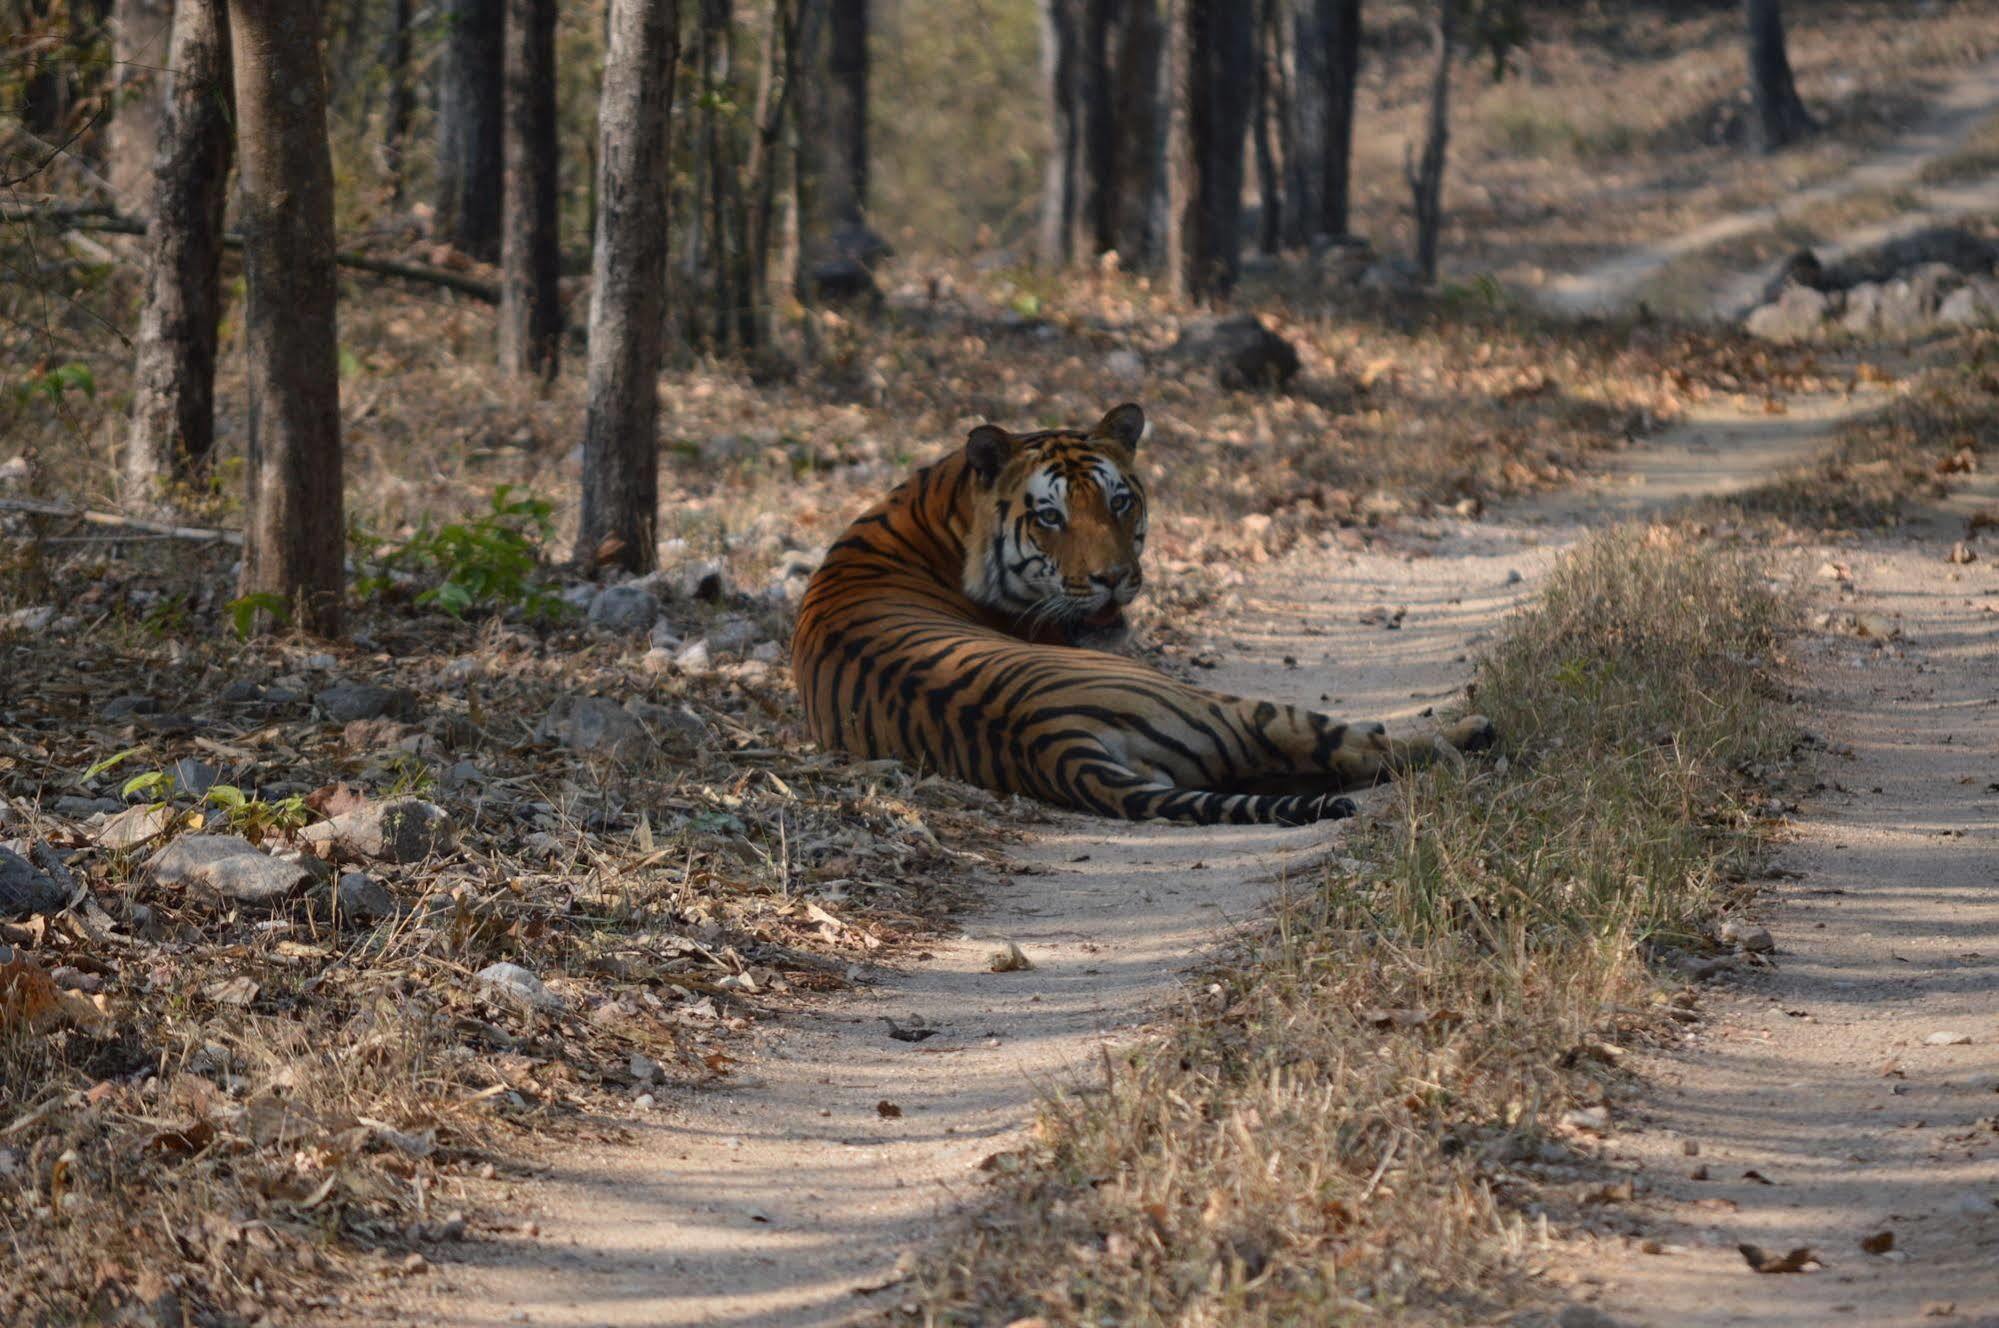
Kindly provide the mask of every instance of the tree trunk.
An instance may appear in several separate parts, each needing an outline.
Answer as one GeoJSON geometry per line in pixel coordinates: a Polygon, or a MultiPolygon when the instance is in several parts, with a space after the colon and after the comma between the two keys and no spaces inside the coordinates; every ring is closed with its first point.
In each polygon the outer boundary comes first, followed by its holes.
{"type": "Polygon", "coordinates": [[[1780,0],[1746,0],[1749,71],[1754,105],[1750,133],[1751,144],[1763,152],[1774,152],[1799,140],[1816,127],[1797,92],[1788,56],[1780,0]]]}
{"type": "Polygon", "coordinates": [[[128,504],[150,507],[171,483],[198,479],[206,475],[214,436],[213,385],[217,351],[226,186],[232,150],[230,49],[224,0],[179,0],[173,24],[153,193],[155,205],[146,236],[148,287],[137,336],[132,423],[124,465],[125,493],[128,504]]]}
{"type": "Polygon", "coordinates": [[[608,562],[639,572],[655,567],[658,493],[658,381],[665,349],[666,205],[670,164],[669,118],[678,53],[677,0],[611,0],[609,42],[599,114],[599,212],[594,246],[582,511],[576,556],[585,567],[608,562]]]}
{"type": "Polygon", "coordinates": [[[1072,259],[1078,209],[1082,126],[1078,97],[1081,66],[1078,0],[1041,0],[1042,62],[1051,141],[1044,174],[1037,256],[1044,265],[1056,268],[1072,259]]]}
{"type": "Polygon", "coordinates": [[[1321,202],[1320,227],[1323,234],[1337,239],[1350,233],[1350,186],[1355,104],[1362,30],[1362,0],[1316,0],[1318,11],[1317,27],[1324,41],[1321,69],[1324,77],[1323,164],[1319,185],[1321,202]]]}
{"type": "Polygon", "coordinates": [[[1433,27],[1434,61],[1426,139],[1419,165],[1404,167],[1412,192],[1415,217],[1415,262],[1425,283],[1435,283],[1438,269],[1438,248],[1442,217],[1442,190],[1449,134],[1449,90],[1458,0],[1435,0],[1436,13],[1433,27]]]}
{"type": "Polygon", "coordinates": [[[1126,0],[1085,0],[1082,11],[1083,27],[1081,35],[1082,77],[1076,92],[1079,156],[1077,201],[1078,243],[1092,256],[1116,249],[1122,199],[1118,191],[1122,147],[1116,115],[1116,37],[1126,20],[1126,0]]]}
{"type": "Polygon", "coordinates": [[[437,233],[439,238],[478,260],[490,262],[499,258],[504,168],[504,89],[506,0],[450,0],[448,38],[438,117],[439,137],[437,165],[437,233]]]}
{"type": "Polygon", "coordinates": [[[1281,249],[1284,218],[1291,203],[1287,198],[1283,173],[1289,155],[1284,146],[1287,119],[1290,113],[1290,91],[1281,66],[1286,54],[1283,32],[1287,0],[1259,0],[1253,85],[1252,140],[1258,180],[1259,204],[1258,248],[1265,254],[1275,254],[1281,249]]]}
{"type": "Polygon", "coordinates": [[[867,226],[870,169],[868,137],[870,62],[869,58],[870,0],[830,0],[828,87],[831,130],[834,144],[828,203],[836,233],[858,233],[867,226]]]}
{"type": "Polygon", "coordinates": [[[293,611],[295,624],[322,635],[338,635],[342,610],[344,529],[337,354],[333,181],[319,47],[322,0],[230,0],[247,299],[245,324],[249,408],[248,491],[241,590],[245,595],[273,595],[293,611]]]}
{"type": "Polygon", "coordinates": [[[405,181],[405,155],[410,124],[414,108],[414,98],[411,80],[412,0],[393,0],[388,48],[385,57],[388,87],[383,146],[384,165],[391,179],[391,205],[400,208],[404,201],[405,181]]]}
{"type": "Polygon", "coordinates": [[[1169,285],[1197,299],[1226,294],[1233,286],[1239,267],[1244,150],[1255,56],[1255,6],[1230,0],[1172,0],[1178,19],[1168,37],[1174,76],[1168,96],[1176,104],[1169,113],[1169,181],[1176,172],[1183,178],[1169,186],[1169,244],[1178,248],[1169,263],[1169,285]]]}
{"type": "Polygon", "coordinates": [[[1145,268],[1160,258],[1164,225],[1165,130],[1162,85],[1165,32],[1157,0],[1121,0],[1121,20],[1116,36],[1113,118],[1117,133],[1112,171],[1115,218],[1112,242],[1128,268],[1145,268]]]}
{"type": "Polygon", "coordinates": [[[1161,235],[1163,280],[1169,297],[1180,299],[1193,294],[1195,256],[1192,249],[1195,231],[1192,214],[1196,199],[1192,110],[1195,58],[1190,42],[1189,10],[1203,0],[1166,0],[1163,68],[1165,129],[1162,174],[1164,213],[1161,235]]]}
{"type": "Polygon", "coordinates": [[[508,0],[506,23],[506,71],[504,217],[502,241],[502,293],[498,333],[500,367],[508,376],[553,378],[558,370],[563,318],[559,297],[558,186],[555,62],[556,0],[508,0]]]}
{"type": "Polygon", "coordinates": [[[113,85],[114,108],[108,130],[106,174],[125,211],[141,217],[150,215],[154,165],[159,143],[163,101],[162,72],[167,66],[170,29],[174,8],[172,0],[116,0],[112,20],[114,62],[113,85]]]}

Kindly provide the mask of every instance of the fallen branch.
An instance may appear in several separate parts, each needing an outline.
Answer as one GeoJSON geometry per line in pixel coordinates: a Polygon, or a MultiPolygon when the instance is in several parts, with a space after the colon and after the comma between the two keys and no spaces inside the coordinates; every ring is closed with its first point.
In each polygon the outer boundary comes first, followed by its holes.
{"type": "MultiPolygon", "coordinates": [[[[336,263],[346,268],[413,282],[441,286],[492,304],[498,304],[501,293],[496,285],[434,266],[381,259],[350,252],[336,252],[336,263]]],[[[98,205],[56,205],[30,208],[0,209],[0,222],[45,222],[67,229],[135,235],[145,234],[145,223],[98,205]]],[[[225,248],[241,249],[244,240],[240,233],[231,232],[224,235],[225,248]]]]}
{"type": "Polygon", "coordinates": [[[61,504],[27,499],[0,499],[0,511],[25,513],[78,521],[112,528],[129,530],[152,536],[206,543],[224,543],[240,547],[244,538],[239,532],[177,525],[70,507],[61,504]]]}

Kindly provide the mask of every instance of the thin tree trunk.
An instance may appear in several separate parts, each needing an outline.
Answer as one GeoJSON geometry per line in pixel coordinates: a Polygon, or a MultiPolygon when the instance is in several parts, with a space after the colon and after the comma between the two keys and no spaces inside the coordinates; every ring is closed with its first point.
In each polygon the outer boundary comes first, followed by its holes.
{"type": "Polygon", "coordinates": [[[1163,167],[1164,219],[1161,239],[1163,279],[1169,296],[1178,299],[1195,293],[1195,267],[1198,260],[1193,248],[1198,229],[1192,216],[1198,200],[1192,106],[1195,96],[1196,60],[1191,40],[1190,10],[1204,0],[1165,0],[1164,81],[1165,145],[1163,167]]]}
{"type": "Polygon", "coordinates": [[[411,75],[412,0],[392,0],[391,24],[386,58],[388,90],[384,130],[384,163],[391,179],[391,204],[398,208],[403,205],[405,193],[405,155],[414,103],[411,75]]]}
{"type": "Polygon", "coordinates": [[[637,572],[655,567],[658,494],[658,382],[663,360],[666,277],[665,214],[670,164],[669,117],[678,52],[677,0],[610,0],[610,36],[599,114],[599,214],[594,246],[582,508],[576,556],[581,564],[613,563],[637,572]]]}
{"type": "Polygon", "coordinates": [[[319,45],[323,0],[229,0],[240,163],[240,204],[245,234],[246,338],[249,409],[249,475],[241,591],[246,595],[273,595],[293,609],[296,624],[322,635],[338,635],[342,620],[344,528],[337,353],[333,183],[319,45]]]}
{"type": "Polygon", "coordinates": [[[1252,135],[1260,203],[1258,247],[1265,255],[1279,252],[1287,203],[1282,175],[1284,159],[1279,150],[1279,139],[1288,110],[1288,94],[1279,66],[1282,56],[1281,28],[1285,9],[1284,0],[1259,0],[1253,86],[1252,135]]]}
{"type": "Polygon", "coordinates": [[[497,341],[500,367],[508,376],[553,378],[558,370],[563,317],[558,293],[559,257],[557,226],[558,188],[555,76],[556,0],[507,0],[506,41],[505,176],[502,245],[502,294],[497,341]]]}
{"type": "Polygon", "coordinates": [[[106,173],[125,211],[140,216],[150,215],[154,164],[158,148],[163,99],[161,71],[167,66],[173,0],[118,0],[113,9],[112,26],[115,65],[113,79],[115,105],[108,132],[106,173]]]}
{"type": "Polygon", "coordinates": [[[829,203],[836,233],[858,233],[866,226],[870,167],[868,141],[870,0],[830,0],[828,88],[831,114],[829,120],[835,146],[829,203]]]}
{"type": "Polygon", "coordinates": [[[1042,65],[1051,142],[1044,174],[1037,256],[1045,266],[1058,267],[1070,262],[1076,226],[1081,147],[1081,128],[1078,101],[1080,79],[1079,38],[1076,0],[1042,0],[1042,65]]]}
{"type": "Polygon", "coordinates": [[[1763,152],[1774,152],[1801,139],[1816,127],[1797,92],[1788,54],[1780,0],[1746,0],[1749,71],[1754,105],[1750,136],[1753,145],[1763,152]]]}
{"type": "Polygon", "coordinates": [[[1121,0],[1121,19],[1117,39],[1113,120],[1118,133],[1114,164],[1115,230],[1111,241],[1127,267],[1144,268],[1158,260],[1162,248],[1165,132],[1162,101],[1162,73],[1165,33],[1157,0],[1121,0]]]}
{"type": "Polygon", "coordinates": [[[1325,106],[1323,140],[1324,165],[1321,174],[1321,233],[1332,238],[1350,234],[1350,181],[1356,93],[1362,32],[1362,0],[1317,0],[1319,11],[1318,27],[1324,38],[1325,106]]]}
{"type": "Polygon", "coordinates": [[[1084,0],[1081,51],[1083,73],[1077,92],[1078,138],[1080,157],[1078,172],[1078,248],[1093,256],[1116,249],[1121,198],[1118,193],[1120,145],[1116,111],[1115,40],[1124,20],[1125,0],[1084,0]]]}
{"type": "Polygon", "coordinates": [[[437,165],[437,231],[440,238],[474,258],[490,262],[499,258],[504,169],[505,0],[451,0],[447,49],[438,118],[439,138],[437,165]]]}
{"type": "Polygon", "coordinates": [[[1324,159],[1324,129],[1326,102],[1323,38],[1319,30],[1317,6],[1310,0],[1294,0],[1281,35],[1280,74],[1287,90],[1281,136],[1286,203],[1281,238],[1284,245],[1300,249],[1309,244],[1319,224],[1323,206],[1321,188],[1324,159]]]}
{"type": "Polygon", "coordinates": [[[173,25],[153,194],[155,206],[146,234],[148,288],[136,342],[133,413],[124,467],[127,503],[150,507],[170,484],[198,479],[206,475],[214,437],[213,384],[217,351],[226,185],[232,150],[232,76],[225,0],[179,0],[173,25]]]}
{"type": "Polygon", "coordinates": [[[1437,277],[1439,237],[1442,223],[1442,192],[1449,136],[1449,86],[1455,36],[1457,0],[1437,0],[1433,29],[1434,61],[1426,138],[1419,165],[1405,165],[1405,172],[1412,192],[1415,217],[1415,261],[1424,283],[1434,283],[1437,277]]]}
{"type": "MultiPolygon", "coordinates": [[[[773,0],[769,43],[757,93],[757,136],[752,140],[746,171],[752,193],[745,250],[751,266],[749,283],[761,312],[771,288],[770,260],[776,232],[777,185],[782,168],[788,165],[792,183],[790,206],[792,225],[789,280],[780,282],[808,303],[812,293],[803,271],[804,230],[813,204],[808,195],[813,174],[806,143],[818,140],[799,131],[798,123],[806,92],[801,76],[805,54],[816,42],[820,6],[811,0],[773,0]],[[785,152],[787,127],[791,130],[789,151],[785,152]]],[[[758,344],[768,339],[760,332],[758,344]]]]}

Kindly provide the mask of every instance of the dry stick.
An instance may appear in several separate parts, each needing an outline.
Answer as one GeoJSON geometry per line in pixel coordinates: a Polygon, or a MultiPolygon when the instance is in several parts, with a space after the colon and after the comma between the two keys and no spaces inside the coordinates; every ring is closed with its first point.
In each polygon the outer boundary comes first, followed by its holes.
{"type": "Polygon", "coordinates": [[[0,499],[0,511],[20,512],[79,521],[108,527],[131,530],[154,536],[198,542],[217,542],[240,546],[244,537],[237,531],[181,526],[121,516],[114,514],[74,508],[60,504],[24,499],[0,499]]]}
{"type": "MultiPolygon", "coordinates": [[[[339,266],[394,278],[442,286],[495,305],[500,297],[498,286],[435,267],[373,258],[350,252],[338,252],[335,257],[339,266]]],[[[101,208],[60,206],[51,208],[0,210],[0,222],[53,221],[65,229],[90,230],[119,234],[144,235],[145,223],[101,208]]],[[[224,236],[225,248],[240,250],[244,241],[239,233],[230,232],[224,236]]]]}

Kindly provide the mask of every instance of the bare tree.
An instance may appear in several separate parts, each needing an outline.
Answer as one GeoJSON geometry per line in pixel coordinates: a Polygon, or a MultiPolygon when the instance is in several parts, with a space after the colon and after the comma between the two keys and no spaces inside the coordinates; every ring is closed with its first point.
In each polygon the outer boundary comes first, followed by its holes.
{"type": "Polygon", "coordinates": [[[559,298],[558,181],[555,80],[556,0],[508,0],[506,22],[505,180],[501,255],[502,287],[498,343],[499,366],[508,375],[554,377],[559,364],[562,312],[559,298]]]}
{"type": "Polygon", "coordinates": [[[1061,266],[1073,257],[1083,171],[1081,89],[1084,80],[1082,38],[1084,0],[1040,0],[1042,69],[1051,144],[1044,171],[1038,244],[1038,259],[1047,266],[1061,266]]]}
{"type": "Polygon", "coordinates": [[[163,106],[162,73],[168,62],[169,31],[174,9],[173,0],[116,0],[112,12],[114,108],[107,136],[106,173],[125,210],[141,217],[150,214],[153,171],[163,106]]]}
{"type": "Polygon", "coordinates": [[[439,237],[476,259],[492,262],[499,257],[504,168],[504,89],[506,0],[449,0],[446,58],[438,111],[437,230],[439,237]]]}
{"type": "Polygon", "coordinates": [[[644,572],[655,565],[658,492],[658,382],[664,351],[667,256],[664,242],[670,159],[670,111],[678,52],[678,0],[610,0],[609,39],[599,112],[598,197],[589,334],[588,400],[583,463],[583,499],[576,558],[586,566],[605,562],[644,572]]]}
{"type": "Polygon", "coordinates": [[[1780,0],[1746,0],[1749,73],[1754,104],[1750,135],[1753,145],[1765,152],[1774,152],[1795,142],[1815,128],[1815,123],[1798,95],[1788,54],[1780,0]]]}
{"type": "Polygon", "coordinates": [[[1458,0],[1434,0],[1433,41],[1433,70],[1425,142],[1419,163],[1405,162],[1405,175],[1412,192],[1415,220],[1415,261],[1424,282],[1434,282],[1437,277],[1439,236],[1442,218],[1442,190],[1449,136],[1449,84],[1455,38],[1458,0]]]}
{"type": "Polygon", "coordinates": [[[319,45],[323,0],[230,0],[247,299],[246,336],[249,400],[249,477],[241,593],[274,597],[295,611],[297,624],[322,635],[337,635],[341,626],[344,532],[336,325],[337,286],[333,226],[333,183],[319,45]]]}
{"type": "Polygon", "coordinates": [[[150,505],[169,484],[205,475],[214,435],[213,390],[220,309],[220,261],[224,243],[225,187],[232,153],[230,44],[224,0],[179,0],[174,17],[153,184],[154,210],[146,231],[147,291],[137,338],[133,415],[124,465],[125,492],[128,503],[150,505]]]}

